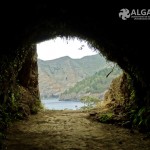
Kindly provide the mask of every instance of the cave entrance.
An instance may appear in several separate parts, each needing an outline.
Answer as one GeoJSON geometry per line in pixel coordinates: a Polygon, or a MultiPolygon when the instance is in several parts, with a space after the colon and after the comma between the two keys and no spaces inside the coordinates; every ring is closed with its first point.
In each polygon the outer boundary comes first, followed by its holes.
{"type": "Polygon", "coordinates": [[[42,103],[46,109],[64,110],[65,109],[75,110],[83,108],[83,109],[92,107],[95,103],[102,100],[104,96],[104,94],[107,90],[111,82],[116,76],[120,74],[120,70],[116,69],[107,79],[106,77],[112,70],[116,64],[108,61],[102,56],[98,50],[91,47],[87,41],[76,38],[56,37],[56,38],[42,42],[37,44],[38,64],[38,72],[39,76],[38,78],[39,84],[40,98],[42,103]],[[87,98],[93,98],[91,102],[84,101],[85,96],[87,98]]]}

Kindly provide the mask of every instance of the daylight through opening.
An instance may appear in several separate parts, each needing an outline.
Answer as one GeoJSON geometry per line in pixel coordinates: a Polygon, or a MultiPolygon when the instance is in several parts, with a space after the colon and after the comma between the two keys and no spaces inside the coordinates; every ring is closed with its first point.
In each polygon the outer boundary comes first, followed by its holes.
{"type": "Polygon", "coordinates": [[[113,79],[118,76],[122,73],[121,69],[115,64],[106,60],[100,53],[99,51],[92,48],[88,45],[87,41],[81,40],[77,38],[70,39],[57,37],[57,38],[45,41],[37,44],[38,64],[38,72],[39,76],[38,78],[40,94],[41,101],[45,109],[63,110],[66,109],[72,110],[83,109],[88,109],[96,107],[102,103],[104,96],[108,89],[113,79]]]}

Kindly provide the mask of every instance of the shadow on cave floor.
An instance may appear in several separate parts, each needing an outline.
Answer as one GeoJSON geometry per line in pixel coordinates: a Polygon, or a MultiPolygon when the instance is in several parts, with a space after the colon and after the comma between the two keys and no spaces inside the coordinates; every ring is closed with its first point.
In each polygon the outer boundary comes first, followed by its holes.
{"type": "Polygon", "coordinates": [[[144,139],[144,135],[137,132],[131,134],[128,129],[122,128],[112,125],[104,124],[93,121],[89,118],[89,112],[77,111],[46,110],[40,112],[36,115],[30,116],[28,120],[19,121],[13,124],[8,130],[6,137],[5,143],[7,150],[128,150],[149,150],[150,144],[150,139],[144,139]]]}

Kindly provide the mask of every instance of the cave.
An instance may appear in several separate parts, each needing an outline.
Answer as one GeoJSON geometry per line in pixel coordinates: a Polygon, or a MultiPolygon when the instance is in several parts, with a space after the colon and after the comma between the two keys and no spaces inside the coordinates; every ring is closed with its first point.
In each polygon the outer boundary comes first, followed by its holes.
{"type": "MultiPolygon", "coordinates": [[[[139,109],[145,106],[149,109],[150,103],[150,72],[148,71],[149,67],[149,51],[150,47],[149,40],[150,40],[149,33],[149,21],[122,20],[118,17],[118,13],[122,7],[114,8],[107,5],[104,8],[104,5],[101,6],[95,3],[87,3],[86,7],[78,4],[71,6],[65,5],[57,5],[41,2],[42,3],[37,2],[34,4],[22,3],[2,4],[3,9],[1,9],[1,28],[0,63],[0,108],[1,106],[0,114],[1,120],[6,121],[5,118],[8,114],[11,117],[16,117],[15,111],[19,112],[18,117],[23,118],[33,113],[36,113],[40,104],[39,96],[38,83],[36,43],[57,37],[77,37],[88,41],[91,46],[97,49],[109,60],[118,64],[122,70],[130,76],[136,95],[136,102],[139,109]],[[21,106],[17,107],[18,103],[21,106]]],[[[1,124],[0,128],[4,128],[5,124],[1,124]]]]}

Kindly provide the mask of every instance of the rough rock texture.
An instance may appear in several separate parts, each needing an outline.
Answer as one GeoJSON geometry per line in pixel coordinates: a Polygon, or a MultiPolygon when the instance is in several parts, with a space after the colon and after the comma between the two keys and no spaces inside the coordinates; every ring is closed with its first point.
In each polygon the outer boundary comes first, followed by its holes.
{"type": "Polygon", "coordinates": [[[14,3],[9,5],[3,5],[5,12],[9,10],[10,14],[5,14],[5,16],[1,16],[1,37],[3,37],[1,41],[1,54],[12,53],[22,46],[43,41],[49,38],[51,39],[57,36],[72,36],[72,37],[76,36],[82,39],[86,40],[93,46],[101,51],[108,59],[118,63],[121,68],[131,75],[139,98],[138,105],[145,105],[145,103],[149,103],[150,91],[150,73],[147,72],[149,56],[148,52],[149,46],[149,30],[147,30],[149,27],[149,23],[144,21],[138,21],[138,22],[129,20],[125,22],[118,17],[118,14],[121,8],[108,7],[108,4],[105,9],[105,5],[101,6],[95,3],[87,3],[86,7],[82,7],[82,5],[73,5],[65,7],[66,4],[62,5],[58,5],[45,3],[41,3],[37,2],[36,4],[30,4],[26,3],[22,4],[18,3],[16,6],[14,3]],[[94,8],[93,10],[89,8],[94,8]]]}
{"type": "Polygon", "coordinates": [[[101,110],[103,107],[106,111],[104,115],[102,114],[103,115],[98,114],[98,120],[100,120],[102,122],[113,123],[126,127],[126,128],[137,129],[141,132],[145,132],[146,133],[150,131],[150,113],[149,105],[145,106],[142,107],[138,105],[137,100],[138,98],[136,97],[137,95],[133,85],[131,84],[133,83],[129,75],[125,73],[123,73],[123,74],[113,80],[108,90],[105,94],[104,99],[101,103],[101,110]],[[101,115],[101,119],[100,117],[101,115]]]}
{"type": "Polygon", "coordinates": [[[32,95],[37,96],[35,97],[39,98],[39,94],[38,79],[38,73],[37,58],[36,45],[32,45],[29,51],[27,56],[26,57],[24,64],[22,66],[21,70],[19,71],[18,78],[19,82],[22,86],[26,88],[30,91],[32,95]]]}
{"type": "Polygon", "coordinates": [[[129,102],[131,95],[131,89],[129,89],[129,85],[128,84],[129,82],[126,74],[124,73],[122,74],[118,77],[113,80],[110,86],[108,91],[105,93],[104,100],[105,101],[109,103],[108,105],[110,105],[110,107],[116,107],[117,105],[120,106],[124,106],[124,108],[127,103],[128,102],[129,102]]]}
{"type": "Polygon", "coordinates": [[[40,104],[39,97],[38,78],[37,61],[36,53],[36,49],[35,45],[29,45],[31,46],[26,46],[25,48],[18,50],[11,55],[3,56],[0,62],[1,66],[0,83],[0,109],[1,107],[0,114],[0,118],[1,124],[0,129],[5,127],[5,125],[9,122],[8,120],[19,118],[24,118],[33,113],[36,113],[38,109],[40,104]]]}
{"type": "Polygon", "coordinates": [[[36,45],[32,45],[29,50],[28,55],[26,57],[24,64],[22,66],[21,70],[20,70],[17,78],[19,82],[19,83],[22,87],[20,89],[22,96],[20,100],[20,103],[22,103],[28,107],[30,113],[29,114],[37,112],[38,108],[36,108],[40,103],[39,89],[38,82],[38,73],[37,58],[36,45]]]}
{"type": "MultiPolygon", "coordinates": [[[[56,37],[56,36],[77,37],[88,41],[90,45],[100,50],[103,55],[108,59],[117,63],[131,78],[136,92],[137,100],[136,102],[139,109],[144,106],[150,106],[150,72],[148,71],[149,65],[149,55],[150,43],[149,45],[150,38],[149,21],[143,21],[127,20],[125,21],[118,17],[118,13],[122,7],[114,4],[114,6],[106,4],[100,5],[99,3],[88,1],[83,6],[77,2],[69,4],[62,3],[56,4],[42,2],[30,3],[17,2],[17,4],[14,1],[10,2],[2,2],[0,12],[1,24],[0,31],[1,35],[0,54],[0,104],[6,103],[8,107],[9,102],[14,99],[14,94],[12,94],[13,88],[20,76],[21,83],[26,86],[30,86],[29,91],[35,93],[38,95],[37,89],[33,92],[32,86],[36,87],[36,84],[31,81],[26,75],[24,71],[22,71],[21,75],[17,76],[19,71],[23,66],[23,61],[28,54],[24,54],[28,51],[27,44],[30,48],[32,44],[56,37]],[[27,80],[22,81],[23,78],[27,80]]],[[[9,109],[6,111],[1,109],[1,116],[4,116],[3,111],[7,113],[9,109]]],[[[31,67],[30,64],[28,69],[31,67]]]]}

